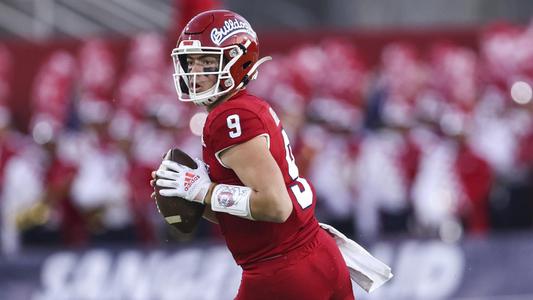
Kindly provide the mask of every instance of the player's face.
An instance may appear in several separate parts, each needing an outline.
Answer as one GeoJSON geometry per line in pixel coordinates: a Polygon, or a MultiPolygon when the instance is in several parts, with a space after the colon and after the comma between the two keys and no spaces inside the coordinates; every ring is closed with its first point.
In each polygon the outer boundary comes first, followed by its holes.
{"type": "MultiPolygon", "coordinates": [[[[212,55],[192,54],[187,56],[187,64],[188,68],[187,72],[190,73],[215,72],[219,71],[219,59],[218,55],[212,55]]],[[[189,86],[192,87],[194,86],[197,93],[203,92],[211,88],[216,83],[217,79],[217,74],[209,74],[206,75],[189,76],[189,86]]]]}

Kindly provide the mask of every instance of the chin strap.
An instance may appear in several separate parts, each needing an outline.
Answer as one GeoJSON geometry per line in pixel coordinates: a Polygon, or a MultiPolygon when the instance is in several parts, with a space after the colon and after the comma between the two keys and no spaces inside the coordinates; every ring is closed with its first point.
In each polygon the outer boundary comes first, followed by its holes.
{"type": "MultiPolygon", "coordinates": [[[[231,91],[237,91],[244,88],[244,86],[252,80],[256,80],[258,72],[257,69],[260,65],[270,60],[272,60],[272,56],[267,56],[258,60],[253,66],[248,73],[244,76],[244,80],[242,80],[240,84],[231,91]]],[[[199,106],[203,106],[210,105],[221,99],[227,95],[228,95],[227,92],[226,94],[215,96],[207,99],[198,103],[195,100],[195,104],[199,106]]],[[[212,91],[213,90],[209,90],[202,93],[207,93],[212,91]]]]}
{"type": "Polygon", "coordinates": [[[260,65],[270,60],[272,60],[272,56],[267,56],[260,59],[254,64],[250,70],[245,76],[244,78],[249,80],[243,80],[236,88],[236,89],[240,89],[244,87],[244,85],[248,83],[249,81],[254,80],[257,78],[257,73],[258,75],[257,69],[260,65]]]}
{"type": "Polygon", "coordinates": [[[259,66],[264,63],[273,59],[272,58],[271,56],[267,56],[258,60],[250,70],[247,74],[249,76],[252,74],[254,74],[251,80],[253,80],[257,78],[257,74],[258,74],[256,71],[259,66]]]}

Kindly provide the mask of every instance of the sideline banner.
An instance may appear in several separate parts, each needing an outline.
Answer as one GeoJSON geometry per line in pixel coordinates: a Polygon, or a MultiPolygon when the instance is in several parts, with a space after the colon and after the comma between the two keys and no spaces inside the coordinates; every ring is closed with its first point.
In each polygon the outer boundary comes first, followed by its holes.
{"type": "MultiPolygon", "coordinates": [[[[99,248],[82,251],[40,250],[29,250],[15,257],[0,257],[0,299],[69,300],[99,300],[200,299],[233,299],[239,286],[241,271],[223,245],[189,244],[185,247],[144,251],[136,249],[99,248]]],[[[379,243],[370,248],[374,255],[391,266],[395,275],[391,281],[370,295],[360,289],[356,290],[357,299],[495,299],[533,299],[533,233],[478,239],[469,239],[457,244],[448,244],[433,240],[406,240],[379,243]]]]}

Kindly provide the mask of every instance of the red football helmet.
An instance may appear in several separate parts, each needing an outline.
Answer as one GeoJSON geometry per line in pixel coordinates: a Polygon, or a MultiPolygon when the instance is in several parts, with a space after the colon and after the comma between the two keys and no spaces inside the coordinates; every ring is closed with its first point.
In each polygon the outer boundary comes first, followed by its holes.
{"type": "Polygon", "coordinates": [[[192,101],[199,105],[208,105],[213,103],[222,96],[230,92],[244,88],[247,84],[257,76],[257,69],[260,64],[272,58],[267,56],[259,60],[258,41],[256,34],[249,24],[242,16],[227,10],[213,10],[201,13],[194,17],[185,27],[177,43],[177,47],[173,49],[172,55],[175,71],[173,77],[179,100],[188,102],[192,101]],[[191,72],[188,62],[188,55],[203,56],[214,56],[218,59],[214,65],[203,66],[203,72],[191,72]],[[205,91],[197,92],[198,87],[197,82],[198,76],[213,76],[217,76],[215,83],[212,87],[205,91]]]}

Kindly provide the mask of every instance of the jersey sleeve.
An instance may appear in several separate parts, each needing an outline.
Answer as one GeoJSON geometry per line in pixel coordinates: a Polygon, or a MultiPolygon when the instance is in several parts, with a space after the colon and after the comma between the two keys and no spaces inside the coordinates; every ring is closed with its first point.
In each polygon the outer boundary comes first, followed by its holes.
{"type": "Polygon", "coordinates": [[[267,130],[262,120],[257,113],[246,109],[237,109],[233,108],[225,111],[216,116],[211,124],[209,129],[210,133],[210,138],[207,145],[212,148],[215,153],[230,147],[247,141],[262,134],[267,134],[267,130]]]}

